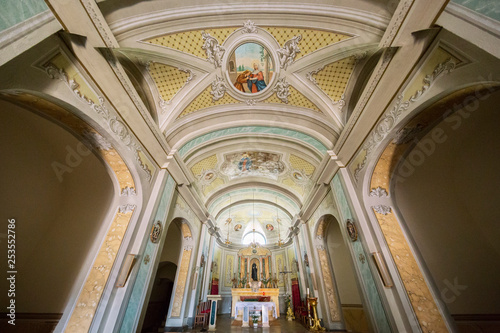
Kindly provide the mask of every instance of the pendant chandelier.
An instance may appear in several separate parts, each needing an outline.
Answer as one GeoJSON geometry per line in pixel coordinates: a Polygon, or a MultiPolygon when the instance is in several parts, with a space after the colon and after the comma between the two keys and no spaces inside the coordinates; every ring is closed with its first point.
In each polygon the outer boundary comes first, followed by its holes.
{"type": "Polygon", "coordinates": [[[277,195],[276,197],[276,220],[278,228],[278,240],[277,245],[281,248],[284,244],[283,240],[281,239],[280,228],[280,223],[281,221],[279,217],[279,211],[277,201],[277,195]]]}
{"type": "Polygon", "coordinates": [[[225,243],[227,245],[231,244],[231,241],[230,243],[229,239],[230,223],[232,222],[231,213],[231,197],[230,197],[229,214],[229,216],[226,221],[227,229],[227,235],[225,243]]]}
{"type": "Polygon", "coordinates": [[[251,246],[255,249],[257,245],[255,239],[255,194],[256,193],[252,192],[253,194],[253,200],[252,205],[253,203],[252,210],[252,225],[253,241],[251,246]]]}

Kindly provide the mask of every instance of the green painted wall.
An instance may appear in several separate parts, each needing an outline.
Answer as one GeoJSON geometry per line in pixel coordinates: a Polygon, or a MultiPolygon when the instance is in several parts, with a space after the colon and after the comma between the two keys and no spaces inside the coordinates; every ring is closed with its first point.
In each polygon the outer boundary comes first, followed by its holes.
{"type": "Polygon", "coordinates": [[[500,1],[496,0],[451,0],[455,3],[463,6],[476,12],[500,22],[500,1]]]}
{"type": "Polygon", "coordinates": [[[48,10],[47,6],[43,0],[0,0],[0,31],[3,31],[38,14],[48,10]]]}

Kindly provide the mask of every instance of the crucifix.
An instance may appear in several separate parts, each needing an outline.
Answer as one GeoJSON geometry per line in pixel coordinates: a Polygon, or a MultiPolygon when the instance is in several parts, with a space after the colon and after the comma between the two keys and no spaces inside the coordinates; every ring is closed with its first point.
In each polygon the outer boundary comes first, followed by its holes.
{"type": "Polygon", "coordinates": [[[288,282],[286,278],[287,276],[287,274],[292,273],[292,271],[288,271],[286,270],[286,266],[284,266],[284,268],[282,272],[279,272],[279,274],[283,274],[283,278],[284,282],[286,299],[285,298],[285,302],[289,303],[287,305],[287,311],[286,316],[288,321],[295,319],[292,308],[291,309],[291,304],[289,296],[287,294],[287,286],[288,282]]]}
{"type": "Polygon", "coordinates": [[[286,278],[287,274],[292,273],[292,271],[288,271],[286,270],[286,266],[284,266],[284,270],[281,272],[279,272],[279,274],[283,274],[283,278],[285,289],[285,295],[287,292],[287,286],[288,282],[286,278]]]}

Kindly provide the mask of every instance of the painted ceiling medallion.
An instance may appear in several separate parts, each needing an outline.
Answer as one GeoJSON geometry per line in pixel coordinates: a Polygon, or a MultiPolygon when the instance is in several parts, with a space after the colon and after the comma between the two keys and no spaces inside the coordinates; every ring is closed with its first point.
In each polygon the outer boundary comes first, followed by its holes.
{"type": "Polygon", "coordinates": [[[150,239],[152,243],[158,243],[161,234],[162,228],[162,226],[159,220],[153,226],[150,235],[150,239]]]}
{"type": "Polygon", "coordinates": [[[278,154],[263,152],[244,152],[240,153],[228,154],[224,156],[224,161],[220,168],[222,173],[231,179],[248,176],[260,176],[277,180],[279,175],[285,171],[285,165],[282,161],[282,156],[278,154]]]}
{"type": "Polygon", "coordinates": [[[234,89],[240,92],[248,95],[258,93],[265,90],[271,81],[275,73],[274,66],[274,62],[272,57],[268,50],[260,43],[251,41],[244,43],[235,48],[228,60],[227,70],[234,89]]]}

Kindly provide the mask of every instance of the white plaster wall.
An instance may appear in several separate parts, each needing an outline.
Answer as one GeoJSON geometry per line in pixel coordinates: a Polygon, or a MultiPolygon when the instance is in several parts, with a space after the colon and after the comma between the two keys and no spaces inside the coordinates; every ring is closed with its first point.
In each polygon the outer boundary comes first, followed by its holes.
{"type": "Polygon", "coordinates": [[[397,185],[395,191],[398,206],[439,291],[441,299],[452,314],[483,314],[500,313],[500,286],[497,281],[500,274],[500,231],[499,225],[500,215],[500,206],[498,198],[500,152],[500,138],[498,134],[500,94],[497,92],[494,96],[480,102],[479,109],[472,112],[465,110],[459,111],[430,131],[423,140],[429,139],[437,128],[442,129],[446,138],[445,142],[436,145],[435,152],[426,157],[424,162],[404,182],[397,185]]]}
{"type": "MultiPolygon", "coordinates": [[[[6,224],[8,218],[16,218],[16,267],[18,272],[16,282],[16,294],[17,312],[50,313],[62,313],[72,288],[83,265],[106,216],[113,197],[113,185],[102,162],[92,154],[82,157],[81,163],[72,168],[72,172],[63,174],[61,183],[50,164],[55,161],[65,164],[67,149],[76,149],[79,141],[63,128],[33,113],[1,101],[0,132],[2,136],[0,143],[0,154],[2,158],[0,173],[0,203],[3,226],[0,230],[1,234],[7,233],[6,224]]],[[[0,238],[1,253],[6,253],[6,238],[0,238]]],[[[7,268],[7,260],[0,260],[0,269],[5,272],[7,268]]],[[[5,278],[0,281],[0,290],[8,290],[5,278]]],[[[1,304],[7,304],[7,293],[1,293],[1,304]]]]}

